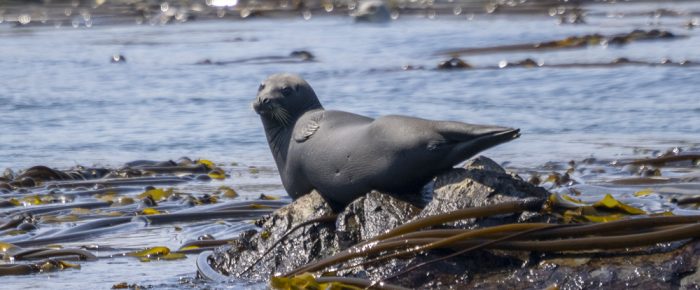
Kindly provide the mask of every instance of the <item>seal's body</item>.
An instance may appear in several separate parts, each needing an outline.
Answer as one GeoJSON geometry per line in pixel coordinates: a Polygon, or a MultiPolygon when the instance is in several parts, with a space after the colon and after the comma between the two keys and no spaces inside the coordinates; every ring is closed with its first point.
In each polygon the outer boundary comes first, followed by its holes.
{"type": "Polygon", "coordinates": [[[268,140],[285,188],[289,195],[295,199],[315,189],[336,207],[342,207],[365,193],[375,190],[399,194],[418,193],[422,187],[435,176],[483,150],[518,137],[520,130],[494,126],[474,125],[457,122],[428,120],[403,116],[391,115],[374,119],[342,111],[324,110],[310,86],[297,75],[278,74],[269,77],[260,87],[254,108],[261,116],[268,140]]]}

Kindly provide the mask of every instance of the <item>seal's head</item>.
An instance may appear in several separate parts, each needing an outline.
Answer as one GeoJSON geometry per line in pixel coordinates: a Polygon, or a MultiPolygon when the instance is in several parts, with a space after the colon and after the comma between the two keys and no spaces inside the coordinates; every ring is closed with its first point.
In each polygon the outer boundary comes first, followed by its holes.
{"type": "Polygon", "coordinates": [[[283,125],[287,125],[298,118],[305,112],[316,109],[323,109],[315,93],[308,83],[298,75],[292,74],[275,74],[270,76],[260,84],[256,99],[253,103],[253,109],[262,117],[274,121],[283,125]]]}

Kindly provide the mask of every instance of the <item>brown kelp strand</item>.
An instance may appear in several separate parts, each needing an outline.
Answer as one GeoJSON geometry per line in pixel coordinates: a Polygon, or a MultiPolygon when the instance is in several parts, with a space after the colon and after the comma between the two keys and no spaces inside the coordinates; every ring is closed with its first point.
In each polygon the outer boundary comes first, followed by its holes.
{"type": "Polygon", "coordinates": [[[385,233],[377,236],[364,242],[359,245],[360,247],[365,244],[414,231],[427,227],[460,220],[472,218],[477,218],[505,214],[519,213],[525,211],[539,211],[544,203],[544,200],[534,199],[527,199],[523,201],[504,202],[499,204],[463,209],[438,215],[426,217],[404,224],[385,233]]]}
{"type": "Polygon", "coordinates": [[[279,244],[285,240],[290,234],[303,227],[309,225],[317,223],[329,223],[327,222],[335,223],[337,218],[336,214],[331,215],[323,216],[305,221],[294,226],[290,229],[278,239],[267,249],[250,265],[240,274],[245,274],[250,270],[272,250],[279,244]]]}
{"type": "Polygon", "coordinates": [[[589,224],[585,224],[574,227],[566,228],[550,229],[535,233],[530,234],[526,237],[535,239],[548,238],[556,238],[573,237],[589,235],[598,235],[604,233],[613,233],[617,231],[632,229],[640,229],[673,225],[688,224],[700,222],[700,216],[660,216],[658,217],[650,217],[634,218],[603,223],[589,224]]]}
{"type": "MultiPolygon", "coordinates": [[[[302,272],[315,271],[359,257],[363,257],[387,251],[401,249],[409,249],[402,252],[387,254],[360,264],[366,264],[437,248],[453,248],[457,245],[463,245],[465,240],[496,234],[501,235],[500,239],[505,235],[512,239],[552,238],[557,239],[553,245],[559,246],[566,241],[579,241],[575,239],[560,239],[568,237],[605,234],[612,236],[596,237],[592,239],[609,239],[604,241],[618,241],[624,237],[639,237],[649,239],[660,239],[655,243],[683,239],[670,237],[666,241],[657,233],[669,231],[671,235],[687,235],[683,238],[694,237],[691,230],[686,230],[678,234],[677,228],[656,228],[665,226],[694,224],[700,220],[700,216],[670,216],[668,217],[654,217],[634,219],[597,224],[578,224],[558,225],[555,229],[553,224],[512,224],[472,230],[439,230],[419,231],[407,234],[402,237],[394,237],[378,241],[373,245],[366,244],[362,247],[355,247],[335,255],[307,265],[295,270],[287,275],[293,275],[302,272]],[[651,231],[646,233],[619,235],[620,231],[625,232],[634,228],[643,228],[639,231],[651,231]],[[618,236],[614,235],[617,230],[618,236]]],[[[573,248],[573,250],[582,249],[596,249],[592,245],[591,248],[573,248]]],[[[609,244],[614,248],[620,248],[619,244],[609,244]]],[[[502,248],[500,241],[493,247],[502,248]]],[[[631,243],[626,247],[633,247],[637,245],[631,243]]],[[[517,248],[521,250],[533,250],[529,248],[517,248]]],[[[556,251],[553,246],[550,251],[556,251]]],[[[354,267],[359,265],[354,265],[346,268],[354,267]]],[[[476,246],[473,242],[470,246],[476,246]]]]}
{"type": "MultiPolygon", "coordinates": [[[[446,246],[458,241],[466,239],[487,236],[494,234],[505,233],[511,238],[519,236],[523,236],[536,230],[549,229],[556,225],[543,223],[537,224],[531,224],[523,223],[521,224],[510,224],[471,230],[459,230],[447,232],[447,230],[442,232],[430,231],[421,231],[387,239],[380,242],[374,247],[380,247],[384,243],[395,241],[400,241],[405,239],[423,237],[431,237],[436,238],[435,234],[445,234],[442,239],[436,242],[414,247],[391,254],[388,254],[343,268],[351,268],[362,265],[371,264],[402,256],[413,255],[425,251],[446,246]],[[429,232],[430,235],[420,236],[421,232],[429,232]]],[[[560,225],[563,226],[575,226],[573,225],[560,225]]]]}
{"type": "Polygon", "coordinates": [[[645,165],[662,166],[668,163],[678,162],[685,161],[697,162],[700,158],[700,154],[679,154],[681,155],[660,156],[660,157],[644,159],[638,159],[630,161],[623,161],[616,163],[619,165],[645,165]]]}
{"type": "MultiPolygon", "coordinates": [[[[57,198],[73,199],[78,197],[82,197],[106,194],[116,194],[114,195],[144,191],[142,186],[125,186],[91,189],[83,187],[62,188],[58,186],[51,186],[54,187],[50,189],[38,188],[34,193],[41,197],[46,196],[54,196],[57,198]]],[[[8,193],[2,195],[3,197],[10,198],[26,197],[26,193],[8,193]]]]}
{"type": "Polygon", "coordinates": [[[353,277],[326,276],[316,277],[310,273],[304,273],[302,274],[291,277],[276,276],[271,278],[270,285],[271,289],[282,289],[286,290],[297,289],[345,289],[350,290],[371,289],[394,290],[402,290],[409,289],[400,286],[386,283],[378,283],[365,279],[353,277]]]}
{"type": "MultiPolygon", "coordinates": [[[[380,282],[391,279],[434,263],[441,261],[487,247],[490,245],[510,240],[514,238],[541,231],[545,229],[562,228],[571,225],[559,224],[551,224],[543,227],[527,229],[507,235],[503,237],[485,242],[466,249],[464,249],[448,255],[430,260],[408,268],[380,280],[378,281],[380,282]]],[[[422,247],[430,247],[432,244],[434,247],[450,245],[451,243],[459,240],[463,240],[465,236],[459,235],[458,236],[444,239],[434,243],[431,243],[422,247]]]]}
{"type": "Polygon", "coordinates": [[[25,208],[14,211],[9,211],[5,212],[7,216],[11,216],[28,214],[37,215],[69,210],[76,208],[89,209],[93,209],[109,207],[113,204],[110,200],[106,202],[94,202],[76,203],[55,205],[37,206],[29,208],[25,208]]]}
{"type": "Polygon", "coordinates": [[[44,272],[50,272],[67,269],[75,268],[79,269],[81,265],[73,264],[59,260],[49,259],[44,261],[32,264],[0,264],[0,276],[17,275],[27,275],[35,273],[44,272]]]}
{"type": "Polygon", "coordinates": [[[325,276],[316,278],[316,281],[320,283],[331,283],[335,282],[362,287],[366,287],[366,289],[375,289],[398,290],[404,290],[411,289],[404,287],[388,283],[376,283],[370,280],[352,277],[325,276]]]}
{"type": "Polygon", "coordinates": [[[269,209],[273,210],[281,207],[288,204],[288,201],[276,200],[257,200],[253,201],[244,201],[232,203],[225,203],[219,204],[203,207],[195,207],[181,210],[177,212],[179,213],[194,212],[206,210],[207,211],[221,211],[234,210],[257,209],[269,209]]]}
{"type": "Polygon", "coordinates": [[[271,212],[271,210],[234,210],[230,211],[204,212],[184,213],[162,214],[134,217],[124,217],[106,218],[86,223],[57,233],[52,236],[12,242],[20,246],[32,246],[79,240],[100,235],[116,232],[120,230],[135,227],[142,227],[148,225],[158,225],[181,222],[189,222],[202,220],[219,219],[236,220],[240,221],[258,217],[271,212]]]}
{"type": "Polygon", "coordinates": [[[103,180],[90,180],[66,183],[55,183],[48,185],[48,188],[53,188],[60,187],[64,188],[77,187],[84,187],[105,186],[109,187],[124,186],[140,186],[171,185],[183,183],[194,180],[193,178],[185,177],[140,177],[136,178],[119,178],[103,180]]]}
{"type": "Polygon", "coordinates": [[[690,197],[686,197],[676,198],[671,199],[671,203],[672,202],[678,205],[696,204],[700,203],[700,196],[694,196],[690,197]]]}
{"type": "MultiPolygon", "coordinates": [[[[659,230],[646,233],[611,236],[578,238],[551,240],[523,241],[507,241],[491,244],[487,248],[509,250],[548,252],[579,251],[620,249],[638,247],[651,246],[656,244],[700,237],[700,224],[695,223],[693,224],[683,224],[670,227],[665,227],[659,230]]],[[[439,241],[439,238],[421,238],[417,239],[410,239],[385,243],[384,247],[390,247],[403,246],[408,247],[421,245],[439,241]]],[[[471,239],[457,242],[450,247],[454,249],[467,249],[491,241],[483,239],[471,239]]]]}
{"type": "MultiPolygon", "coordinates": [[[[523,59],[519,61],[511,61],[503,60],[494,65],[489,65],[479,66],[473,65],[457,57],[453,57],[444,61],[440,61],[435,68],[437,70],[453,71],[464,70],[492,70],[514,68],[553,68],[558,69],[581,68],[614,68],[626,66],[637,66],[658,67],[662,66],[685,67],[697,67],[700,62],[687,60],[681,60],[677,62],[667,59],[662,59],[657,62],[638,60],[633,60],[623,57],[607,62],[575,63],[548,63],[541,60],[537,61],[531,58],[523,59]]],[[[427,68],[421,66],[416,66],[406,65],[401,70],[423,70],[427,68]]],[[[638,164],[654,164],[642,162],[638,164]]],[[[673,162],[671,161],[662,161],[665,162],[673,162]]]]}
{"type": "Polygon", "coordinates": [[[628,33],[613,35],[592,34],[580,36],[571,36],[567,38],[558,40],[544,42],[485,47],[470,48],[446,50],[437,52],[440,55],[451,55],[484,54],[512,52],[539,51],[580,48],[596,45],[624,45],[635,41],[648,40],[667,40],[683,38],[686,36],[676,35],[670,32],[656,29],[650,30],[635,30],[628,33]]]}
{"type": "Polygon", "coordinates": [[[97,257],[88,251],[80,249],[49,249],[47,250],[39,251],[26,254],[21,253],[11,256],[17,260],[27,260],[49,258],[60,257],[73,256],[78,258],[78,260],[84,260],[89,261],[98,259],[97,257]]]}
{"type": "Polygon", "coordinates": [[[0,264],[0,276],[19,275],[26,275],[34,273],[39,272],[39,267],[35,265],[31,264],[0,264]]]}
{"type": "Polygon", "coordinates": [[[272,209],[252,209],[248,210],[229,210],[209,212],[196,212],[180,213],[164,214],[144,216],[144,217],[149,223],[154,225],[181,222],[188,222],[215,219],[233,219],[244,220],[262,216],[271,213],[272,209]]]}
{"type": "Polygon", "coordinates": [[[198,62],[195,64],[202,65],[220,65],[243,64],[271,64],[292,63],[315,62],[315,56],[311,52],[303,50],[298,51],[292,51],[289,55],[283,56],[276,55],[272,56],[265,56],[245,58],[233,60],[223,61],[214,61],[207,59],[198,62]]]}
{"type": "Polygon", "coordinates": [[[24,247],[31,246],[46,245],[64,242],[85,240],[85,239],[102,235],[115,233],[122,230],[137,227],[143,227],[145,226],[144,222],[131,222],[131,218],[127,218],[127,221],[119,224],[80,231],[72,231],[68,233],[61,232],[45,237],[37,237],[25,240],[11,241],[16,245],[24,247]]]}
{"type": "Polygon", "coordinates": [[[146,173],[155,174],[170,174],[193,173],[207,173],[211,170],[203,164],[200,164],[195,166],[147,166],[135,167],[140,170],[146,173]]]}
{"type": "Polygon", "coordinates": [[[210,249],[231,243],[232,242],[238,240],[237,238],[233,239],[213,240],[203,240],[191,241],[184,244],[175,252],[182,253],[198,253],[210,249]]]}
{"type": "MultiPolygon", "coordinates": [[[[507,250],[521,250],[546,252],[578,251],[620,249],[638,247],[651,246],[656,244],[700,237],[700,224],[691,224],[689,225],[679,225],[664,229],[647,233],[615,236],[578,238],[546,241],[520,241],[500,242],[490,247],[507,250]]],[[[459,247],[470,247],[487,241],[472,240],[459,243],[459,247]]]]}
{"type": "Polygon", "coordinates": [[[656,184],[665,184],[680,181],[674,178],[656,177],[633,177],[631,178],[627,178],[617,179],[610,181],[611,184],[622,185],[635,185],[656,184]]]}

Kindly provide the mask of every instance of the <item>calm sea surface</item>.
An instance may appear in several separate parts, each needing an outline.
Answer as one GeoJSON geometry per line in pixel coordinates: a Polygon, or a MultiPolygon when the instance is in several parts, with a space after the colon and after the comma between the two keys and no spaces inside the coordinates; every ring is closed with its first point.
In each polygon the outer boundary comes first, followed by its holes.
{"type": "MultiPolygon", "coordinates": [[[[402,17],[387,25],[356,25],[350,18],[313,15],[311,19],[253,19],[242,21],[206,21],[164,26],[135,25],[78,27],[40,27],[18,28],[0,23],[0,167],[17,170],[40,164],[63,169],[77,164],[115,166],[137,159],[166,160],[187,156],[268,168],[259,178],[243,174],[231,181],[232,186],[269,185],[272,192],[283,194],[258,116],[249,108],[260,82],[271,73],[290,72],[301,74],[312,85],[325,107],[376,117],[387,114],[402,114],[427,118],[520,127],[524,135],[520,139],[484,153],[498,161],[521,167],[591,156],[610,158],[632,154],[632,147],[667,149],[674,146],[691,147],[700,145],[700,66],[627,66],[596,68],[527,68],[439,71],[431,69],[449,57],[434,55],[438,50],[535,42],[593,33],[612,34],[656,28],[690,36],[681,40],[636,42],[620,47],[602,46],[546,52],[512,53],[464,56],[464,60],[476,66],[496,66],[501,60],[514,61],[530,58],[546,64],[610,62],[619,57],[658,63],[663,59],[700,61],[700,29],[688,30],[682,25],[692,17],[589,17],[586,25],[559,25],[556,18],[531,16],[440,16],[433,20],[415,16],[402,17]],[[196,65],[201,60],[226,61],[265,56],[285,56],[296,50],[306,50],[316,55],[316,62],[212,65],[196,65]],[[113,54],[122,54],[128,61],[122,64],[109,63],[113,54]],[[403,71],[401,67],[409,64],[426,70],[403,71]]],[[[121,260],[94,262],[82,270],[24,277],[2,278],[2,284],[17,288],[75,286],[91,280],[103,290],[120,281],[176,285],[178,276],[194,276],[194,256],[182,264],[128,262],[135,267],[117,267],[121,260]]],[[[146,239],[151,244],[180,244],[179,240],[162,240],[162,228],[121,240],[122,245],[137,245],[146,239]]],[[[621,6],[592,6],[595,11],[650,11],[665,5],[646,4],[621,6]]],[[[700,5],[680,4],[675,8],[694,9],[700,5]]],[[[262,191],[253,189],[246,193],[253,197],[262,191]]]]}

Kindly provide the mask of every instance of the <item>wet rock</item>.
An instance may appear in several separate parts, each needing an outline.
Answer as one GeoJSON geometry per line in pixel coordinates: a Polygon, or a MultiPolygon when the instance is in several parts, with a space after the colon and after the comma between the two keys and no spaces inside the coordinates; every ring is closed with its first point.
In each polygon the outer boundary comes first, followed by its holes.
{"type": "Polygon", "coordinates": [[[468,69],[473,67],[461,59],[456,57],[454,57],[448,60],[444,61],[443,61],[438,64],[437,69],[441,70],[462,69],[468,69]]]}
{"type": "MultiPolygon", "coordinates": [[[[291,234],[250,271],[242,276],[254,280],[265,280],[274,273],[283,273],[320,258],[334,254],[365,239],[373,237],[405,222],[417,215],[420,210],[411,204],[384,193],[374,191],[356,200],[339,213],[335,221],[309,224],[291,234]]],[[[237,276],[242,274],[249,265],[276,241],[296,225],[313,219],[331,215],[333,211],[317,192],[313,192],[276,211],[264,223],[261,231],[253,235],[248,239],[243,238],[227,249],[218,249],[210,258],[211,266],[222,273],[237,276]]]]}
{"type": "Polygon", "coordinates": [[[350,204],[338,215],[336,223],[336,235],[337,243],[341,249],[346,248],[359,242],[376,236],[388,230],[396,227],[404,223],[417,215],[420,211],[420,209],[407,202],[398,199],[390,195],[381,193],[373,190],[372,192],[356,200],[350,204]]]}
{"type": "Polygon", "coordinates": [[[24,178],[31,178],[35,180],[41,181],[60,180],[68,180],[73,179],[67,174],[63,172],[56,170],[50,168],[45,166],[35,166],[28,169],[16,178],[20,180],[24,178]]]}
{"type": "Polygon", "coordinates": [[[37,185],[37,183],[33,178],[29,177],[20,177],[22,178],[17,178],[16,180],[9,183],[10,186],[15,187],[33,187],[37,185]]]}
{"type": "Polygon", "coordinates": [[[528,58],[518,62],[518,64],[519,66],[531,68],[532,67],[538,67],[539,65],[537,62],[530,58],[528,58]]]}
{"type": "MultiPolygon", "coordinates": [[[[535,186],[523,180],[519,176],[509,174],[501,167],[492,160],[484,156],[480,156],[467,162],[463,168],[455,169],[437,177],[434,187],[433,199],[418,216],[420,218],[449,212],[460,209],[495,204],[528,198],[546,199],[549,194],[544,188],[535,186]]],[[[476,225],[488,225],[499,224],[529,220],[533,217],[531,212],[522,214],[496,218],[491,218],[480,221],[470,220],[459,221],[452,224],[452,226],[470,228],[476,225]]]]}
{"type": "Polygon", "coordinates": [[[298,58],[303,61],[312,61],[316,58],[315,57],[311,52],[304,50],[300,50],[298,51],[292,51],[289,56],[294,58],[298,58]]]}
{"type": "Polygon", "coordinates": [[[119,54],[115,54],[110,58],[110,62],[113,63],[126,63],[126,59],[123,55],[119,54]]]}
{"type": "Polygon", "coordinates": [[[275,211],[264,223],[261,231],[252,235],[244,233],[239,240],[229,247],[217,249],[209,259],[211,266],[224,274],[238,276],[257,281],[265,281],[274,273],[286,272],[303,265],[316,259],[334,252],[334,233],[335,225],[331,223],[315,223],[298,230],[291,234],[254,267],[246,273],[242,274],[255,260],[286,233],[295,226],[306,221],[324,216],[331,215],[333,211],[330,206],[318,193],[314,191],[275,211]]]}

